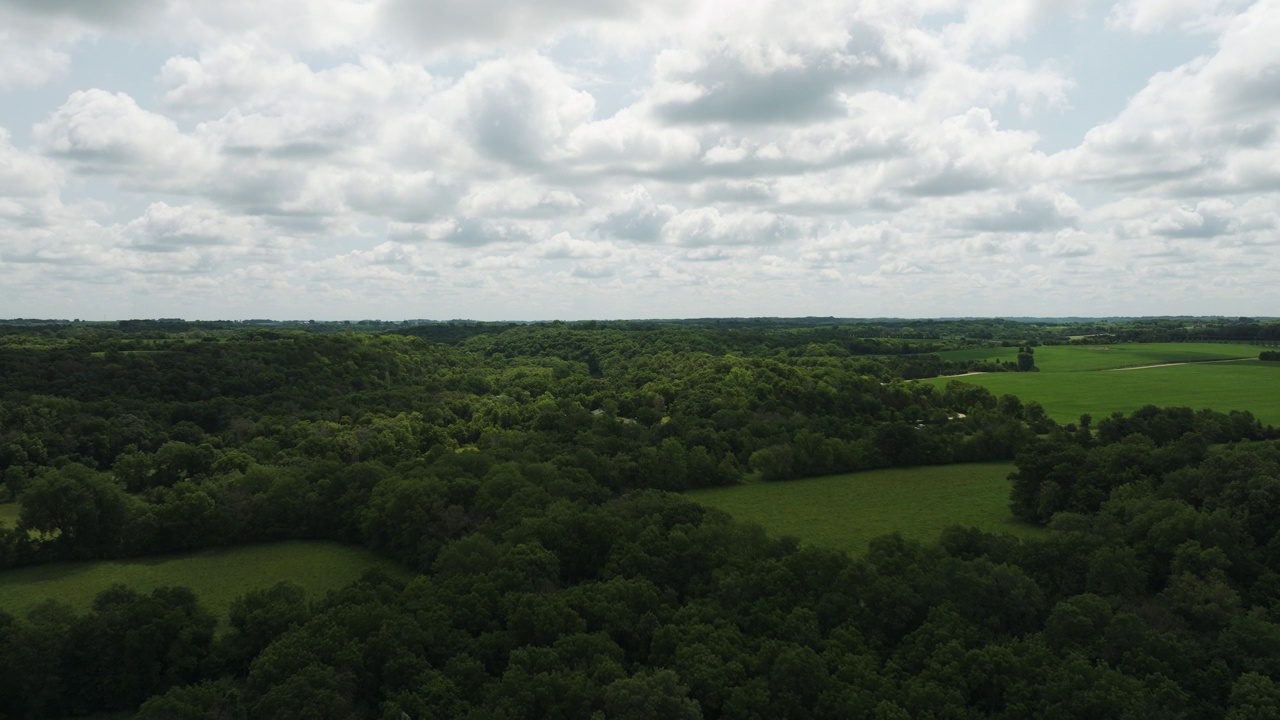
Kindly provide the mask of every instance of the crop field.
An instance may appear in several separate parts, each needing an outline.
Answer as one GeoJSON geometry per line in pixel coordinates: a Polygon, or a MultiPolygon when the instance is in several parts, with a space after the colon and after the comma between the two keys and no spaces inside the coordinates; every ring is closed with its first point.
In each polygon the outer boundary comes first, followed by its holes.
{"type": "Polygon", "coordinates": [[[925,542],[935,540],[940,530],[951,525],[975,526],[985,531],[1030,536],[1044,531],[1014,521],[1008,509],[1010,484],[1006,476],[1015,469],[1011,463],[978,463],[970,464],[888,469],[775,483],[760,483],[692,491],[687,495],[699,503],[728,512],[738,520],[758,523],[774,536],[796,536],[805,544],[820,545],[862,554],[872,538],[894,532],[925,542]]]}
{"type": "MultiPolygon", "coordinates": [[[[1148,404],[1160,406],[1186,406],[1197,410],[1207,408],[1222,412],[1247,409],[1265,424],[1280,425],[1280,363],[1242,362],[1192,364],[1107,372],[1053,373],[995,373],[967,376],[955,379],[984,386],[997,395],[1014,394],[1024,401],[1041,402],[1049,416],[1060,422],[1075,422],[1083,412],[1097,419],[1118,411],[1126,414],[1148,404]]],[[[924,381],[942,387],[953,378],[932,378],[924,381]]]]}
{"type": "MultiPolygon", "coordinates": [[[[1042,346],[1034,348],[1035,363],[1041,373],[1054,373],[1099,370],[1179,362],[1199,362],[1230,359],[1257,358],[1261,347],[1245,344],[1201,343],[1149,343],[1143,344],[1042,346]]],[[[1017,347],[989,347],[940,352],[941,359],[953,361],[984,360],[1014,361],[1017,354],[1017,347]]]]}
{"type": "Polygon", "coordinates": [[[68,604],[81,613],[90,608],[94,596],[114,583],[121,583],[145,594],[160,586],[186,586],[194,591],[203,605],[216,615],[225,618],[234,599],[248,591],[270,587],[280,580],[287,580],[304,588],[310,598],[315,599],[358,578],[367,569],[377,567],[393,576],[407,576],[404,568],[361,549],[325,541],[291,541],[178,555],[120,560],[61,563],[0,571],[0,609],[19,617],[44,600],[52,598],[68,604]]]}
{"type": "MultiPolygon", "coordinates": [[[[1039,372],[974,374],[957,378],[943,377],[921,380],[941,388],[953,379],[984,386],[997,395],[1013,394],[1025,401],[1040,401],[1049,416],[1062,423],[1076,421],[1085,412],[1097,419],[1118,411],[1127,414],[1146,405],[1210,408],[1221,412],[1248,410],[1264,423],[1280,425],[1280,363],[1256,361],[1260,348],[1252,345],[1204,343],[1155,343],[1105,346],[1088,345],[1039,347],[1034,350],[1039,372]],[[1164,363],[1187,363],[1157,367],[1145,367],[1164,363]]],[[[1017,348],[979,348],[940,354],[948,359],[1012,359],[1017,348]]]]}

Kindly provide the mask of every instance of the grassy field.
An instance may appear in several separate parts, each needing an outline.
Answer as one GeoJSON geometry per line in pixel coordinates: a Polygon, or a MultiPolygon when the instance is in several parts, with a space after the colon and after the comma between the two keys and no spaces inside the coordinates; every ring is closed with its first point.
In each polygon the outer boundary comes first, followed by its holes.
{"type": "MultiPolygon", "coordinates": [[[[1108,372],[1051,373],[994,373],[968,376],[956,379],[984,386],[996,395],[1013,394],[1025,401],[1034,400],[1041,403],[1050,417],[1060,422],[1075,422],[1083,412],[1091,414],[1096,420],[1117,411],[1128,413],[1148,404],[1160,406],[1186,406],[1195,409],[1210,408],[1219,411],[1248,410],[1264,423],[1280,425],[1280,363],[1241,361],[1228,363],[1193,364],[1108,372]]],[[[924,381],[942,387],[952,378],[932,378],[924,381]]]]}
{"type": "Polygon", "coordinates": [[[975,526],[990,532],[1007,532],[1027,536],[1043,531],[1015,522],[1007,509],[1010,486],[1006,476],[1014,469],[1011,463],[980,463],[972,464],[889,469],[776,483],[761,483],[692,491],[687,496],[702,504],[724,510],[739,520],[757,522],[774,536],[791,535],[806,543],[846,550],[860,555],[871,538],[892,532],[923,541],[935,540],[940,530],[951,525],[975,526]]]}
{"type": "MultiPolygon", "coordinates": [[[[1219,411],[1248,410],[1266,424],[1280,424],[1280,363],[1256,361],[1260,348],[1251,345],[1200,343],[1157,343],[1103,346],[1057,346],[1036,348],[1037,373],[988,373],[955,378],[989,388],[995,395],[1013,394],[1025,401],[1040,401],[1051,418],[1061,422],[1074,422],[1085,412],[1097,419],[1118,411],[1127,414],[1149,403],[1159,406],[1187,406],[1196,409],[1211,408],[1219,411]],[[1189,363],[1159,367],[1143,367],[1163,363],[1189,363]]],[[[1016,348],[981,348],[940,354],[955,359],[1005,358],[992,351],[1007,351],[1008,359],[1016,355],[1016,348]]],[[[943,377],[922,380],[941,387],[954,378],[943,377]]]]}
{"type": "Polygon", "coordinates": [[[392,576],[407,576],[407,570],[359,548],[324,541],[291,541],[178,555],[124,560],[63,563],[0,571],[0,609],[18,617],[46,599],[55,598],[84,613],[90,606],[94,596],[114,583],[122,583],[146,594],[159,586],[187,586],[195,592],[206,607],[220,617],[225,617],[233,600],[248,591],[268,587],[281,580],[288,580],[305,588],[312,599],[359,578],[367,568],[379,567],[392,576]]]}
{"type": "Polygon", "coordinates": [[[20,508],[16,502],[11,502],[7,503],[0,503],[0,529],[12,528],[16,526],[18,520],[20,508]]]}

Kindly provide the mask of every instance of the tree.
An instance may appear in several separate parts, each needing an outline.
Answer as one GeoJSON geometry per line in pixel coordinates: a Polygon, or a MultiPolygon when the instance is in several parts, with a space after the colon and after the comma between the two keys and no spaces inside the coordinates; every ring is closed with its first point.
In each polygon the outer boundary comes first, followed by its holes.
{"type": "Polygon", "coordinates": [[[1017,356],[1017,370],[1020,372],[1029,372],[1035,370],[1034,351],[1030,346],[1023,346],[1019,348],[1017,356]]]}
{"type": "Polygon", "coordinates": [[[21,496],[19,530],[39,532],[45,542],[53,543],[79,556],[109,556],[119,545],[129,512],[129,497],[109,476],[79,464],[70,464],[61,469],[48,472],[33,480],[21,496]]]}
{"type": "Polygon", "coordinates": [[[703,717],[699,704],[687,696],[687,688],[679,684],[679,677],[672,670],[663,669],[659,670],[642,670],[634,676],[615,681],[605,689],[605,705],[607,716],[619,720],[647,720],[651,718],[661,718],[675,720],[699,720],[703,717]]]}
{"type": "Polygon", "coordinates": [[[233,600],[228,617],[233,631],[222,641],[231,661],[246,670],[248,663],[273,641],[290,629],[301,625],[310,617],[304,588],[286,581],[281,581],[270,588],[252,591],[233,600]]]}

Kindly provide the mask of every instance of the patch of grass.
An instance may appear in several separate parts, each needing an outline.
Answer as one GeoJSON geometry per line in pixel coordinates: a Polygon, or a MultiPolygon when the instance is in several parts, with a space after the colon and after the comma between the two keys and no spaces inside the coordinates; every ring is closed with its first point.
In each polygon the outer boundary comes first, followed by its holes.
{"type": "Polygon", "coordinates": [[[194,591],[203,605],[216,615],[225,618],[234,599],[248,591],[269,587],[284,579],[305,588],[310,598],[315,599],[360,577],[366,569],[379,568],[395,577],[409,577],[408,571],[396,564],[360,548],[324,541],[290,541],[168,556],[119,560],[60,563],[0,571],[0,610],[20,617],[46,599],[52,598],[68,604],[78,612],[87,611],[96,595],[114,583],[122,583],[142,593],[148,593],[160,586],[186,586],[194,591]]]}
{"type": "Polygon", "coordinates": [[[17,502],[8,502],[6,503],[0,503],[0,529],[15,528],[19,520],[20,506],[17,502]]]}
{"type": "MultiPolygon", "coordinates": [[[[984,386],[996,395],[1013,394],[1023,400],[1040,402],[1050,417],[1059,422],[1075,422],[1082,413],[1089,413],[1096,420],[1115,412],[1130,413],[1148,404],[1160,406],[1186,406],[1197,410],[1207,408],[1222,412],[1246,409],[1265,424],[1280,425],[1280,384],[1280,364],[1251,361],[1179,365],[1108,372],[1040,373],[996,373],[967,376],[957,380],[984,386]]],[[[952,378],[932,378],[924,381],[943,388],[952,378]]]]}
{"type": "Polygon", "coordinates": [[[687,496],[702,504],[728,512],[738,520],[757,522],[774,536],[795,535],[804,543],[835,548],[861,555],[872,538],[894,532],[925,542],[936,540],[939,530],[952,525],[974,526],[989,532],[1009,532],[1026,537],[1044,531],[1015,521],[1008,510],[1010,486],[1007,476],[1015,469],[1011,463],[980,463],[970,464],[888,469],[775,483],[760,483],[692,491],[687,496]]]}

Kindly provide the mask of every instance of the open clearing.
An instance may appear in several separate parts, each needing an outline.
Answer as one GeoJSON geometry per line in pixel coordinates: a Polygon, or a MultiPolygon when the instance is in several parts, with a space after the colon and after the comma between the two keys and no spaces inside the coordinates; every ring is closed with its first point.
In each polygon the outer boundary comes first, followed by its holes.
{"type": "Polygon", "coordinates": [[[315,599],[360,577],[366,569],[378,568],[393,576],[408,577],[406,569],[362,549],[326,541],[290,541],[176,555],[119,560],[60,563],[0,571],[0,609],[19,617],[46,599],[52,598],[68,604],[78,612],[88,611],[95,595],[115,583],[121,583],[145,594],[160,586],[186,586],[194,591],[203,605],[220,618],[225,618],[234,599],[248,591],[269,587],[281,580],[287,580],[305,588],[310,599],[315,599]]]}
{"type": "Polygon", "coordinates": [[[1037,528],[1015,522],[1008,509],[1010,484],[1006,476],[1015,469],[1011,463],[980,463],[887,469],[775,483],[760,483],[691,491],[686,494],[699,503],[726,511],[738,520],[759,523],[773,536],[796,536],[804,543],[850,551],[861,555],[872,538],[894,532],[926,542],[935,540],[940,530],[951,525],[973,526],[989,532],[1008,532],[1026,537],[1043,532],[1037,528]]]}
{"type": "Polygon", "coordinates": [[[15,502],[0,503],[0,529],[4,529],[11,528],[16,526],[19,518],[20,506],[15,502]]]}
{"type": "MultiPolygon", "coordinates": [[[[1081,414],[1088,413],[1096,420],[1116,412],[1129,413],[1146,405],[1179,406],[1220,411],[1248,410],[1264,423],[1280,425],[1280,363],[1244,359],[1227,362],[1230,356],[1256,358],[1261,349],[1251,345],[1162,343],[1145,345],[1107,346],[1063,346],[1036,348],[1036,361],[1040,373],[990,373],[966,376],[958,380],[989,388],[995,395],[1014,394],[1024,401],[1040,401],[1049,416],[1060,422],[1076,422],[1081,414]],[[1123,368],[1142,369],[1134,372],[1096,372],[1123,368]]],[[[921,380],[942,388],[955,377],[941,377],[921,380]]]]}

